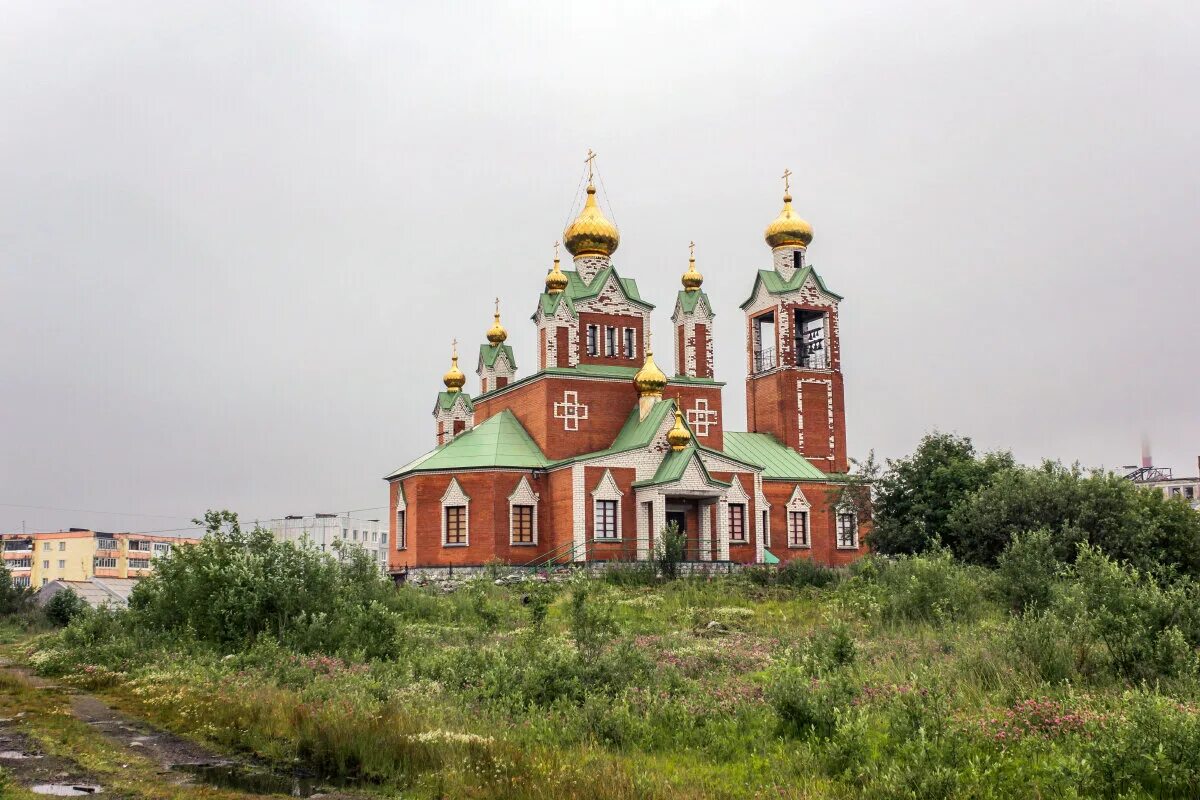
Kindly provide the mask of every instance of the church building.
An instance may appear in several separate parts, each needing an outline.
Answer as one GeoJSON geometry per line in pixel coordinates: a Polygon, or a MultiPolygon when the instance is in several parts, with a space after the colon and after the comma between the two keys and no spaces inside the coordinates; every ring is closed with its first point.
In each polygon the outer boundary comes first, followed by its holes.
{"type": "Polygon", "coordinates": [[[747,273],[748,297],[740,306],[745,316],[747,431],[727,430],[713,356],[714,307],[692,254],[672,312],[673,344],[652,353],[649,303],[613,260],[621,237],[597,203],[589,153],[586,203],[562,235],[573,268],[562,270],[557,252],[531,316],[538,335],[529,374],[519,377],[517,359],[501,321],[499,306],[477,356],[478,393],[469,395],[456,346],[433,409],[435,447],[390,474],[391,571],[398,574],[414,568],[478,566],[496,560],[518,565],[651,559],[663,531],[674,522],[686,535],[687,562],[773,563],[803,557],[828,565],[846,564],[864,553],[857,510],[842,495],[848,466],[837,296],[806,259],[813,228],[793,210],[786,174],[782,210],[764,231],[771,258],[769,268],[747,273]],[[669,378],[658,362],[674,366],[669,378]]]}

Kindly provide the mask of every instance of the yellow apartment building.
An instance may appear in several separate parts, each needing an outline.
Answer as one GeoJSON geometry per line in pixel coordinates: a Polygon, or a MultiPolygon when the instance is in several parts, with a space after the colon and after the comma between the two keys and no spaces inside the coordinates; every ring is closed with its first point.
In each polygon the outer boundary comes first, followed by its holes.
{"type": "Polygon", "coordinates": [[[74,528],[67,531],[0,534],[0,551],[15,585],[37,589],[53,580],[87,580],[93,577],[124,578],[140,578],[152,572],[154,559],[168,554],[174,546],[199,542],[196,538],[169,537],[132,533],[109,533],[74,528]]]}

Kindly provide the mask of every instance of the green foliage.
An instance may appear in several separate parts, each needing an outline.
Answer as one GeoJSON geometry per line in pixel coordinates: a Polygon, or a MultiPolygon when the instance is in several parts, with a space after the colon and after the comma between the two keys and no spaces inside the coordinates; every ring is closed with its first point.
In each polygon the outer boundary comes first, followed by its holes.
{"type": "Polygon", "coordinates": [[[655,545],[654,558],[663,577],[667,579],[675,579],[678,575],[679,565],[685,560],[687,543],[686,533],[680,529],[676,523],[672,522],[659,532],[655,545]]]}
{"type": "Polygon", "coordinates": [[[1012,468],[1014,463],[1010,453],[992,453],[979,457],[970,438],[935,432],[924,437],[915,452],[907,458],[888,461],[886,470],[876,485],[871,545],[876,552],[892,555],[920,553],[940,545],[947,546],[957,555],[962,555],[961,529],[951,522],[951,515],[957,505],[973,493],[988,484],[996,474],[1012,468]]]}
{"type": "Polygon", "coordinates": [[[1005,469],[955,508],[948,523],[960,533],[956,555],[972,563],[993,564],[1015,536],[1030,530],[1046,530],[1053,536],[1055,556],[1062,562],[1074,562],[1077,546],[1082,543],[1098,547],[1114,559],[1128,562],[1147,572],[1165,567],[1189,574],[1200,574],[1200,517],[1184,504],[1167,499],[1159,492],[1147,491],[1112,473],[1090,472],[1049,462],[1036,469],[1005,469]]]}
{"type": "Polygon", "coordinates": [[[967,621],[977,618],[985,604],[986,572],[961,564],[945,549],[938,549],[921,556],[901,556],[892,560],[877,558],[859,568],[862,580],[868,580],[876,586],[883,620],[887,622],[924,622],[940,625],[953,621],[967,621]]]}
{"type": "Polygon", "coordinates": [[[85,613],[89,610],[89,605],[76,592],[68,587],[57,592],[46,603],[43,610],[47,619],[53,624],[59,627],[63,627],[70,623],[72,619],[85,613]]]}
{"type": "Polygon", "coordinates": [[[20,613],[29,608],[33,594],[32,590],[16,586],[13,582],[11,573],[5,564],[0,560],[0,617],[20,613]]]}
{"type": "Polygon", "coordinates": [[[359,547],[346,547],[338,559],[311,546],[275,541],[267,530],[242,531],[235,513],[210,510],[203,521],[209,532],[197,545],[174,548],[169,556],[156,562],[155,574],[138,583],[129,604],[147,628],[164,632],[189,633],[197,639],[231,650],[250,645],[260,635],[268,635],[303,652],[346,653],[360,651],[369,657],[393,656],[397,648],[397,619],[388,606],[397,605],[395,588],[379,571],[375,560],[359,547]]]}
{"type": "Polygon", "coordinates": [[[1009,607],[1018,614],[1030,608],[1045,608],[1050,604],[1063,565],[1058,561],[1052,536],[1049,531],[1043,529],[1017,535],[998,558],[997,589],[1009,607]]]}
{"type": "Polygon", "coordinates": [[[617,631],[618,627],[611,603],[604,600],[589,599],[589,587],[583,583],[578,583],[572,590],[570,600],[570,632],[579,651],[589,657],[595,657],[617,631]]]}

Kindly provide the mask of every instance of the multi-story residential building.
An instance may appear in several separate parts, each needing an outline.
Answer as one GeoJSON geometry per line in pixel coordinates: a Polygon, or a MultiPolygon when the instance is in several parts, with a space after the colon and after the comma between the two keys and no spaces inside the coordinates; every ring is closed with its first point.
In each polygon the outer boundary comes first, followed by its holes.
{"type": "Polygon", "coordinates": [[[270,530],[277,540],[298,543],[308,541],[322,551],[337,555],[343,553],[348,546],[358,546],[369,552],[379,563],[381,570],[386,571],[388,564],[389,525],[378,520],[354,518],[350,516],[327,513],[318,513],[310,516],[292,515],[268,521],[265,527],[270,530]]]}
{"type": "Polygon", "coordinates": [[[94,577],[108,578],[135,579],[148,575],[152,569],[154,559],[165,555],[181,543],[196,543],[199,539],[134,533],[110,533],[72,527],[69,531],[0,534],[4,564],[11,573],[14,585],[38,588],[54,580],[84,581],[94,577]]]}

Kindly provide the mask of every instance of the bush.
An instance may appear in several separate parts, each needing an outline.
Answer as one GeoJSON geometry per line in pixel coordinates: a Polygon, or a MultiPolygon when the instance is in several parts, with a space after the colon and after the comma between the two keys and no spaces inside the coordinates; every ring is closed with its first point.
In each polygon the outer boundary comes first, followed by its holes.
{"type": "Polygon", "coordinates": [[[770,678],[765,691],[765,698],[778,716],[781,734],[796,738],[829,739],[836,731],[840,715],[849,709],[857,693],[843,672],[820,669],[810,660],[779,667],[770,678]]]}
{"type": "Polygon", "coordinates": [[[862,574],[878,585],[882,616],[885,622],[907,621],[940,624],[954,620],[970,620],[976,618],[984,605],[984,586],[986,572],[959,564],[945,548],[919,556],[903,556],[891,561],[879,559],[863,569],[862,574]]]}
{"type": "Polygon", "coordinates": [[[51,623],[59,627],[64,627],[76,617],[86,612],[89,608],[88,604],[73,590],[69,588],[65,588],[54,594],[44,607],[45,616],[51,623]]]}
{"type": "Polygon", "coordinates": [[[686,556],[687,539],[686,533],[679,528],[677,524],[671,523],[661,531],[655,543],[654,556],[656,562],[663,577],[667,579],[673,579],[677,577],[679,564],[683,562],[686,556]]]}
{"type": "Polygon", "coordinates": [[[807,558],[797,558],[789,561],[779,568],[776,574],[778,584],[797,588],[812,586],[822,588],[840,581],[840,573],[835,569],[825,566],[807,558]]]}
{"type": "Polygon", "coordinates": [[[1012,611],[1019,613],[1031,608],[1046,608],[1050,604],[1062,565],[1056,557],[1053,539],[1049,531],[1043,529],[1018,535],[998,558],[997,588],[1002,598],[1012,611]]]}

